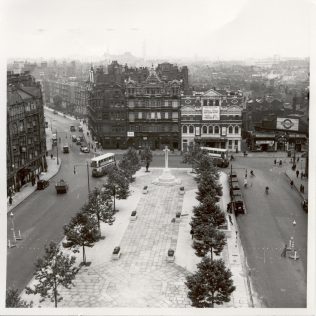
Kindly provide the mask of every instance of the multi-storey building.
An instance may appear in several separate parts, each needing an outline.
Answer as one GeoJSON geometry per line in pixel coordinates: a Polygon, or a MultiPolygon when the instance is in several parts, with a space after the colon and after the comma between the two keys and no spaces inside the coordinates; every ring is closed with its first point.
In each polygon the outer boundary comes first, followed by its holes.
{"type": "Polygon", "coordinates": [[[125,87],[125,95],[127,99],[128,115],[128,144],[137,147],[149,146],[153,149],[160,149],[167,145],[171,148],[178,149],[180,144],[179,123],[179,115],[181,88],[181,83],[178,79],[167,82],[161,80],[158,76],[154,68],[151,68],[148,76],[144,82],[137,82],[131,79],[127,80],[125,87]]]}
{"type": "Polygon", "coordinates": [[[7,188],[11,190],[19,190],[22,185],[29,181],[47,167],[46,162],[46,143],[44,121],[43,101],[42,96],[41,87],[29,73],[19,74],[14,74],[8,71],[7,78],[7,188]]]}
{"type": "Polygon", "coordinates": [[[197,143],[202,146],[222,148],[225,148],[231,151],[236,150],[241,151],[241,132],[242,118],[241,116],[245,101],[244,97],[240,91],[236,92],[219,91],[212,89],[198,96],[185,96],[181,98],[181,150],[186,150],[190,143],[197,143]]]}
{"type": "Polygon", "coordinates": [[[127,111],[124,94],[124,89],[119,84],[113,83],[107,83],[102,75],[104,70],[101,68],[96,70],[95,83],[90,92],[88,111],[88,116],[89,128],[95,141],[100,143],[103,148],[126,148],[127,132],[126,128],[127,118],[127,111]]]}

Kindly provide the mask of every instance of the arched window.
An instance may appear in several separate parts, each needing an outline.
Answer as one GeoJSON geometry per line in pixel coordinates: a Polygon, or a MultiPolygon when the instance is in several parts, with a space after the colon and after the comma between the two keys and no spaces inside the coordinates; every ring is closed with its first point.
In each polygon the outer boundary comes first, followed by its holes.
{"type": "Polygon", "coordinates": [[[186,125],[184,125],[183,128],[183,134],[187,134],[188,130],[186,125]]]}
{"type": "Polygon", "coordinates": [[[233,127],[231,126],[229,126],[228,131],[229,134],[232,134],[233,132],[233,127]]]}
{"type": "Polygon", "coordinates": [[[215,102],[215,105],[218,106],[219,106],[219,102],[218,98],[215,102]]]}
{"type": "Polygon", "coordinates": [[[207,126],[203,126],[202,128],[202,132],[203,134],[207,134],[207,126]]]}
{"type": "Polygon", "coordinates": [[[215,126],[214,131],[215,134],[219,134],[219,127],[217,126],[215,126]]]}
{"type": "Polygon", "coordinates": [[[235,134],[239,134],[239,127],[237,126],[235,126],[234,131],[235,134]]]}
{"type": "Polygon", "coordinates": [[[191,124],[189,127],[189,133],[192,134],[194,133],[194,128],[191,124]]]}
{"type": "Polygon", "coordinates": [[[213,126],[209,126],[209,134],[213,134],[213,126]]]}

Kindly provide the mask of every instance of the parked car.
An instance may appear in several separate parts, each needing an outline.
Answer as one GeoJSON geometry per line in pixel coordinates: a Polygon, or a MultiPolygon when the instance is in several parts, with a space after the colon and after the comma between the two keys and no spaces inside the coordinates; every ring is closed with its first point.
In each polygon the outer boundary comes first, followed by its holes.
{"type": "Polygon", "coordinates": [[[84,153],[89,153],[90,151],[88,147],[86,147],[82,146],[81,148],[80,146],[80,151],[84,153]]]}
{"type": "Polygon", "coordinates": [[[76,130],[75,126],[70,126],[70,131],[76,131],[76,130]]]}
{"type": "Polygon", "coordinates": [[[37,183],[37,190],[44,190],[47,186],[48,188],[49,182],[50,181],[45,180],[39,180],[37,183]]]}
{"type": "Polygon", "coordinates": [[[307,214],[308,212],[308,200],[304,199],[301,203],[303,209],[307,214]]]}

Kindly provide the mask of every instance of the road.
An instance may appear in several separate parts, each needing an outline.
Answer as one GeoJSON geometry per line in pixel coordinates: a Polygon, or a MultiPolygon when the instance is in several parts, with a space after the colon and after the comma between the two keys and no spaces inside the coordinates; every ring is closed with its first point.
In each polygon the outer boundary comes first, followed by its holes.
{"type": "MultiPolygon", "coordinates": [[[[14,216],[14,224],[16,231],[20,229],[23,239],[19,241],[17,247],[8,249],[7,254],[7,287],[13,287],[21,290],[25,287],[32,277],[34,269],[34,263],[36,259],[44,254],[44,245],[51,241],[60,242],[63,237],[63,225],[68,224],[70,219],[77,213],[86,200],[88,195],[86,163],[86,160],[94,156],[92,153],[88,154],[81,153],[79,147],[73,143],[71,143],[70,136],[69,125],[79,126],[79,122],[75,122],[52,113],[45,110],[45,116],[49,124],[53,131],[58,130],[58,135],[62,140],[59,145],[59,156],[62,160],[61,168],[59,172],[55,177],[51,179],[49,187],[42,191],[36,191],[22,203],[13,210],[14,216]],[[69,183],[69,190],[67,194],[57,195],[53,184],[60,179],[61,177],[69,183]],[[70,154],[62,154],[62,144],[67,142],[71,145],[70,154]],[[76,176],[74,173],[74,164],[83,164],[76,167],[76,176]]],[[[90,177],[91,188],[100,185],[104,182],[104,178],[94,178],[90,177]]],[[[11,219],[8,216],[7,225],[8,235],[12,233],[11,229],[12,225],[11,219]]],[[[57,150],[53,148],[55,156],[57,150]]],[[[81,133],[75,132],[78,136],[81,133]]]]}
{"type": "Polygon", "coordinates": [[[307,244],[307,215],[302,209],[300,204],[301,198],[296,190],[290,187],[289,180],[284,173],[285,168],[289,168],[287,164],[282,167],[274,166],[272,158],[239,158],[232,164],[238,175],[240,186],[242,186],[246,168],[248,169],[248,188],[242,188],[243,194],[247,209],[247,214],[238,216],[238,223],[240,231],[240,236],[246,255],[253,287],[263,306],[277,308],[306,307],[307,244]],[[289,239],[293,235],[300,259],[296,261],[280,256],[285,244],[289,244],[289,239]],[[250,168],[254,170],[255,177],[249,177],[250,168]],[[265,191],[267,185],[270,189],[270,193],[266,196],[265,191]],[[297,226],[292,225],[294,219],[297,226]]]}

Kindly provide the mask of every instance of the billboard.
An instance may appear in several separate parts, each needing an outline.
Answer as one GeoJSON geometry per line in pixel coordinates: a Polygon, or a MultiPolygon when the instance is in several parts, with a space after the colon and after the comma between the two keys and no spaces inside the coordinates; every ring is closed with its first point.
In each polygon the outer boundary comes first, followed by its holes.
{"type": "Polygon", "coordinates": [[[281,118],[277,117],[277,120],[276,129],[283,130],[298,131],[299,123],[299,119],[285,118],[281,118]]]}
{"type": "Polygon", "coordinates": [[[220,107],[218,106],[203,106],[202,109],[202,119],[203,121],[216,120],[220,120],[220,107]]]}

